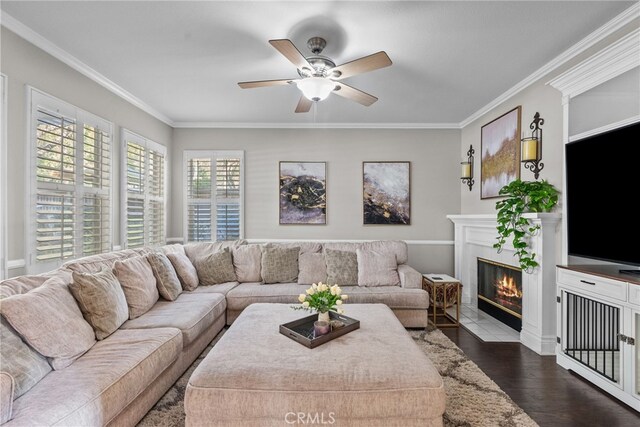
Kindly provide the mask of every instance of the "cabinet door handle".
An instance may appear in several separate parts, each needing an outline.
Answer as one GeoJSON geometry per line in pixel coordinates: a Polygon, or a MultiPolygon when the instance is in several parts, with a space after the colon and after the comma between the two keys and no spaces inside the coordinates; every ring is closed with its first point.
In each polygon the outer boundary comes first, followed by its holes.
{"type": "Polygon", "coordinates": [[[595,286],[596,284],[596,283],[583,280],[580,280],[580,282],[586,284],[595,286]]]}

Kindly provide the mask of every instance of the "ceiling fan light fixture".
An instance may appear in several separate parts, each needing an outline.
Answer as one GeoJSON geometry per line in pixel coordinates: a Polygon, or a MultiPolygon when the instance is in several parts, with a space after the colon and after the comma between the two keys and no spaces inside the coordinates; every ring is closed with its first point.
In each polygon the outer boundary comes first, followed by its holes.
{"type": "Polygon", "coordinates": [[[327,98],[334,89],[336,85],[336,83],[327,78],[319,77],[309,77],[297,81],[296,84],[306,98],[312,101],[321,101],[327,98]]]}

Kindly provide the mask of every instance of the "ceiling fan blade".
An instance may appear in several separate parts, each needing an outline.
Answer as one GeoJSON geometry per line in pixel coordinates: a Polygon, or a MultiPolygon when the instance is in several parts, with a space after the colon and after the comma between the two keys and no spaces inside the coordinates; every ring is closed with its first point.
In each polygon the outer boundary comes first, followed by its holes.
{"type": "Polygon", "coordinates": [[[314,102],[308,99],[303,95],[300,99],[295,110],[295,113],[304,113],[309,112],[314,102]]]}
{"type": "Polygon", "coordinates": [[[366,93],[350,86],[340,82],[336,87],[332,93],[354,101],[359,103],[365,106],[369,106],[376,102],[378,98],[372,95],[366,93]]]}
{"type": "Polygon", "coordinates": [[[339,80],[359,74],[365,73],[392,65],[392,62],[384,50],[374,54],[351,61],[333,68],[331,71],[340,73],[340,75],[331,78],[335,80],[339,80]]]}
{"type": "Polygon", "coordinates": [[[241,88],[245,89],[261,87],[278,86],[286,85],[293,83],[296,79],[282,79],[278,80],[265,80],[259,81],[239,82],[238,84],[241,88]]]}
{"type": "Polygon", "coordinates": [[[313,72],[313,68],[299,50],[295,46],[290,40],[286,39],[277,39],[275,40],[270,40],[269,43],[299,69],[306,68],[313,72]]]}

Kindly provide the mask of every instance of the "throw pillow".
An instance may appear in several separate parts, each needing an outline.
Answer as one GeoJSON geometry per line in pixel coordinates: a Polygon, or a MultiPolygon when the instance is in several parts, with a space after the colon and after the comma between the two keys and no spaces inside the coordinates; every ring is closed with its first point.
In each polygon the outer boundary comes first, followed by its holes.
{"type": "Polygon", "coordinates": [[[139,256],[128,259],[116,261],[113,268],[116,276],[120,283],[124,292],[129,310],[129,319],[135,319],[150,310],[159,298],[159,294],[156,284],[156,280],[150,265],[145,256],[139,256]]]}
{"type": "Polygon", "coordinates": [[[199,284],[197,272],[193,264],[185,254],[178,252],[173,253],[168,253],[166,256],[171,262],[175,270],[181,283],[183,290],[188,291],[193,291],[199,284]]]}
{"type": "Polygon", "coordinates": [[[182,291],[182,287],[172,263],[166,255],[160,252],[153,252],[146,256],[155,277],[158,290],[161,296],[166,300],[173,301],[179,296],[182,291]]]}
{"type": "Polygon", "coordinates": [[[300,253],[298,261],[299,265],[298,284],[308,285],[320,282],[327,283],[327,269],[323,253],[300,253]]]}
{"type": "Polygon", "coordinates": [[[10,375],[15,382],[14,399],[19,397],[34,386],[52,370],[51,367],[45,358],[26,344],[4,318],[0,318],[0,354],[1,364],[0,369],[10,375]]]}
{"type": "Polygon", "coordinates": [[[262,254],[260,245],[254,244],[244,245],[233,248],[233,263],[238,282],[244,283],[249,282],[261,282],[261,258],[262,254]]]}
{"type": "Polygon", "coordinates": [[[233,282],[237,280],[230,251],[229,248],[224,248],[223,250],[198,258],[195,265],[200,283],[202,285],[213,285],[230,282],[233,282]]]}
{"type": "Polygon", "coordinates": [[[129,317],[126,298],[119,281],[110,269],[105,268],[97,273],[89,273],[73,272],[73,282],[69,287],[79,306],[85,318],[93,328],[97,339],[102,340],[117,330],[129,317]]]}
{"type": "Polygon", "coordinates": [[[66,367],[92,347],[96,342],[94,330],[85,320],[76,302],[67,285],[60,278],[54,277],[47,281],[41,286],[25,294],[11,296],[2,300],[0,311],[7,321],[24,340],[42,355],[50,359],[51,366],[57,371],[66,367]]]}
{"type": "Polygon", "coordinates": [[[358,276],[358,285],[366,287],[385,286],[396,286],[400,283],[397,267],[396,255],[391,252],[381,252],[370,250],[357,249],[356,254],[357,254],[358,276]]]}
{"type": "Polygon", "coordinates": [[[268,245],[262,248],[261,274],[265,284],[276,283],[296,283],[298,274],[298,260],[300,249],[299,247],[286,248],[278,247],[272,247],[268,245]]]}
{"type": "Polygon", "coordinates": [[[13,377],[9,373],[2,371],[0,374],[0,424],[3,424],[12,419],[12,407],[15,391],[15,386],[13,377]]]}
{"type": "Polygon", "coordinates": [[[337,284],[341,286],[358,285],[358,265],[356,252],[325,249],[325,258],[327,273],[327,284],[332,285],[337,284]]]}
{"type": "Polygon", "coordinates": [[[185,253],[194,265],[197,259],[210,254],[218,252],[226,248],[233,249],[239,246],[245,245],[247,242],[243,239],[232,241],[225,241],[203,242],[199,242],[189,243],[183,246],[185,253]]]}

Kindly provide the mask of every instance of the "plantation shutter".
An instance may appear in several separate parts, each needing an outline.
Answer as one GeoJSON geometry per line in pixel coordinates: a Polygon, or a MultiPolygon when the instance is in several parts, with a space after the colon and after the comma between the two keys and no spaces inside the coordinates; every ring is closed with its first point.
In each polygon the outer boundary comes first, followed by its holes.
{"type": "Polygon", "coordinates": [[[243,152],[221,152],[189,151],[185,153],[186,187],[186,227],[185,234],[188,241],[232,240],[241,238],[242,233],[242,205],[241,201],[242,167],[243,152]]]}
{"type": "Polygon", "coordinates": [[[111,251],[111,154],[111,124],[103,120],[56,99],[33,90],[31,94],[33,143],[32,148],[33,176],[31,185],[35,188],[32,193],[34,225],[30,229],[34,240],[28,267],[29,272],[42,271],[60,264],[63,260],[111,251]]]}
{"type": "Polygon", "coordinates": [[[165,172],[166,164],[165,153],[166,149],[162,146],[130,132],[125,129],[123,136],[126,153],[125,163],[126,169],[124,175],[126,186],[125,194],[126,202],[124,212],[126,227],[124,240],[128,248],[132,248],[153,245],[153,246],[165,244],[165,187],[166,179],[165,172]]]}

